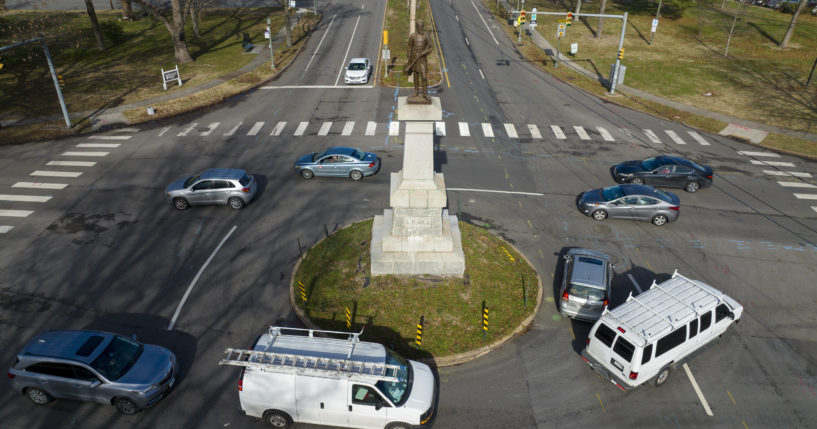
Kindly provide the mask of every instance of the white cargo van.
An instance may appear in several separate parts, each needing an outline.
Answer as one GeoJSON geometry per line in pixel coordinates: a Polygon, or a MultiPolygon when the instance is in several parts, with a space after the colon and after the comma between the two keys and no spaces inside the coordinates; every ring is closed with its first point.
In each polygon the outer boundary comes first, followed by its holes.
{"type": "Polygon", "coordinates": [[[623,390],[629,390],[651,380],[658,387],[666,381],[672,369],[682,364],[705,346],[724,333],[731,324],[739,322],[743,308],[738,302],[705,283],[682,276],[676,270],[671,279],[659,284],[653,283],[650,289],[634,298],[631,293],[626,302],[612,310],[605,311],[590,331],[586,347],[581,354],[583,359],[591,368],[623,390]]]}
{"type": "Polygon", "coordinates": [[[346,427],[381,429],[406,429],[426,425],[433,415],[436,383],[434,375],[427,365],[404,358],[380,344],[358,341],[361,333],[352,333],[276,327],[270,327],[269,332],[259,337],[251,349],[226,349],[227,356],[218,364],[243,366],[238,386],[241,410],[247,415],[260,418],[270,427],[285,428],[294,422],[346,427]]]}

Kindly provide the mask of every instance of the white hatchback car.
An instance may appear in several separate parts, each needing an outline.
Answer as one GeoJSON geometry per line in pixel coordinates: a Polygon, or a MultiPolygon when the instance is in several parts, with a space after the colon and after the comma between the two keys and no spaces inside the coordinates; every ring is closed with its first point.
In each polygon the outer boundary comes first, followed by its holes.
{"type": "Polygon", "coordinates": [[[352,58],[345,72],[345,84],[367,84],[371,73],[372,67],[369,58],[352,58]]]}

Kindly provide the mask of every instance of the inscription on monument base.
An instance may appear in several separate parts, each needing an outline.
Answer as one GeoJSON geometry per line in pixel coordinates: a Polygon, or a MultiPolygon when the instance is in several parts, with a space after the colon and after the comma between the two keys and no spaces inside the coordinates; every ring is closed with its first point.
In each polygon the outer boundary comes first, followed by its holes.
{"type": "Polygon", "coordinates": [[[442,231],[441,209],[414,209],[396,208],[394,212],[393,234],[397,236],[405,236],[412,235],[421,236],[440,235],[442,231]]]}

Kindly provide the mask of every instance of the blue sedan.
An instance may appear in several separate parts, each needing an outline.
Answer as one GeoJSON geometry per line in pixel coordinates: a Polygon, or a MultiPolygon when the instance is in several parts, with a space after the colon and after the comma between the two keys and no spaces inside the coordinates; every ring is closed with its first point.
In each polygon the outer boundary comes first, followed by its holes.
{"type": "Polygon", "coordinates": [[[364,152],[354,148],[340,147],[335,147],[319,153],[311,153],[298,158],[294,166],[295,172],[305,179],[310,179],[315,176],[349,177],[354,180],[359,180],[366,176],[374,175],[380,168],[380,159],[375,153],[364,152]]]}

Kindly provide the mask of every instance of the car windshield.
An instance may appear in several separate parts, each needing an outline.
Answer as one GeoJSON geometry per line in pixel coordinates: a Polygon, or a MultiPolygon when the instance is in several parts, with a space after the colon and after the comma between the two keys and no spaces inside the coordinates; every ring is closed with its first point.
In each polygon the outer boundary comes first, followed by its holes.
{"type": "Polygon", "coordinates": [[[605,291],[601,289],[596,288],[578,284],[571,284],[569,292],[570,295],[579,298],[597,301],[603,301],[605,298],[605,291]]]}
{"type": "Polygon", "coordinates": [[[387,381],[381,380],[376,383],[376,387],[396,406],[401,406],[409,397],[412,385],[413,377],[412,369],[406,359],[387,348],[386,351],[386,365],[397,365],[402,368],[396,373],[397,381],[387,381]]]}
{"type": "Polygon", "coordinates": [[[602,189],[602,193],[604,200],[609,201],[619,198],[624,196],[624,194],[620,187],[621,186],[611,186],[602,189]]]}
{"type": "Polygon", "coordinates": [[[360,151],[356,149],[354,149],[351,155],[356,158],[360,160],[363,160],[365,156],[365,154],[360,151]]]}
{"type": "Polygon", "coordinates": [[[91,367],[97,371],[107,379],[113,381],[122,377],[133,365],[137,361],[143,350],[143,345],[137,342],[121,336],[116,336],[96,359],[91,363],[91,367]]]}
{"type": "Polygon", "coordinates": [[[365,68],[366,68],[364,63],[354,62],[356,63],[350,63],[349,68],[349,70],[365,70],[365,68]]]}
{"type": "Polygon", "coordinates": [[[655,169],[659,167],[661,164],[655,157],[651,157],[642,161],[642,167],[646,170],[650,171],[655,169]]]}
{"type": "Polygon", "coordinates": [[[664,201],[668,203],[672,203],[673,201],[672,196],[666,192],[658,189],[655,189],[656,196],[664,201]]]}
{"type": "Polygon", "coordinates": [[[251,182],[251,178],[247,175],[245,174],[239,181],[239,182],[242,186],[246,186],[251,182]]]}
{"type": "Polygon", "coordinates": [[[191,185],[199,180],[200,176],[200,174],[199,174],[192,176],[185,180],[183,187],[186,188],[190,187],[191,185]]]}

